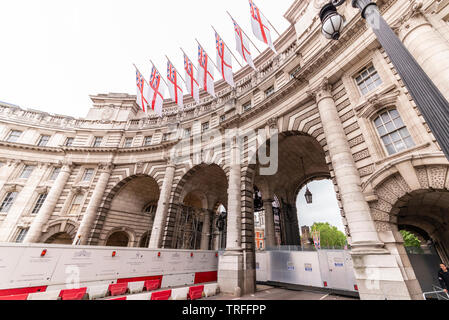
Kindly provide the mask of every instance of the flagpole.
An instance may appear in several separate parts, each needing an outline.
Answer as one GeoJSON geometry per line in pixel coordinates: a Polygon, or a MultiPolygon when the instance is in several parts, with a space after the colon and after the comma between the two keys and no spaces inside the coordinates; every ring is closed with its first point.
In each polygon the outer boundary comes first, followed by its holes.
{"type": "MultiPolygon", "coordinates": [[[[210,60],[218,71],[221,73],[220,69],[218,67],[213,60],[214,59],[210,59],[210,60]]],[[[199,46],[201,46],[203,49],[205,51],[203,46],[199,43],[199,42],[195,37],[195,39],[199,46]]],[[[206,54],[207,56],[207,52],[205,52],[206,54]]]]}
{"type": "MultiPolygon", "coordinates": [[[[256,49],[259,53],[260,54],[262,53],[254,43],[249,37],[246,33],[240,26],[239,24],[239,27],[240,29],[247,38],[256,49]]],[[[230,16],[233,21],[235,21],[235,20],[228,11],[226,11],[229,16],[230,16]]]]}
{"type": "Polygon", "coordinates": [[[231,54],[235,60],[240,66],[242,68],[243,68],[242,64],[239,62],[233,53],[224,41],[223,39],[215,29],[211,24],[211,26],[212,28],[218,36],[222,39],[224,44],[228,49],[231,54]]]}
{"type": "Polygon", "coordinates": [[[150,58],[150,62],[151,62],[153,66],[156,70],[161,76],[162,81],[164,82],[167,87],[168,87],[168,85],[164,78],[157,68],[156,67],[152,60],[150,58]]]}
{"type": "MultiPolygon", "coordinates": [[[[180,48],[181,50],[186,57],[191,61],[191,60],[187,54],[186,54],[182,48],[181,46],[180,48]]],[[[197,69],[193,63],[192,64],[192,65],[195,69],[197,72],[197,69]]]]}
{"type": "Polygon", "coordinates": [[[175,69],[179,76],[183,81],[186,85],[186,81],[184,79],[174,66],[174,65],[168,57],[166,54],[165,56],[167,59],[172,65],[175,69]]]}

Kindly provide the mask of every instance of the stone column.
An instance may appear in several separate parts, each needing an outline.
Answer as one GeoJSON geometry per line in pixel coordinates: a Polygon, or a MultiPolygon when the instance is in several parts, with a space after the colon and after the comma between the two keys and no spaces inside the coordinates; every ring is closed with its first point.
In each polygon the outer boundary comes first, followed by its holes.
{"type": "Polygon", "coordinates": [[[211,212],[207,209],[204,213],[204,218],[202,231],[201,246],[201,250],[209,250],[209,246],[211,234],[211,212]]]}
{"type": "Polygon", "coordinates": [[[375,224],[371,216],[370,209],[361,188],[361,180],[350,149],[344,129],[331,93],[331,88],[326,77],[321,83],[311,94],[315,96],[321,119],[333,168],[337,182],[349,230],[351,250],[355,274],[361,299],[411,299],[413,294],[406,285],[404,274],[394,256],[387,250],[379,239],[375,224]]]}
{"type": "Polygon", "coordinates": [[[230,168],[229,177],[227,217],[227,236],[225,253],[220,258],[218,272],[218,282],[221,292],[237,296],[241,296],[243,288],[243,250],[241,244],[241,237],[242,233],[241,226],[241,201],[242,197],[241,192],[241,152],[240,147],[237,141],[238,137],[234,137],[232,143],[230,153],[230,168]]]}
{"type": "Polygon", "coordinates": [[[383,244],[379,239],[375,226],[370,213],[370,208],[364,197],[361,187],[361,179],[353,158],[351,150],[333,98],[331,94],[331,88],[326,77],[321,83],[311,94],[315,96],[321,119],[325,135],[330,157],[337,181],[351,235],[351,245],[354,251],[372,252],[377,253],[377,252],[384,253],[383,244]]]}
{"type": "Polygon", "coordinates": [[[98,213],[98,209],[100,205],[110,177],[113,168],[113,164],[100,164],[99,167],[100,176],[98,182],[97,182],[91,198],[76,235],[72,245],[88,245],[90,235],[98,213]]]}
{"type": "Polygon", "coordinates": [[[270,249],[276,246],[275,235],[275,231],[274,216],[272,204],[274,200],[270,199],[268,199],[263,201],[265,214],[265,247],[266,249],[270,249]]]}
{"type": "Polygon", "coordinates": [[[47,196],[45,201],[38,213],[34,219],[28,232],[23,242],[26,243],[37,243],[39,240],[42,233],[43,228],[50,218],[65,186],[71,174],[72,168],[72,163],[64,162],[60,172],[50,191],[47,196]]]}
{"type": "Polygon", "coordinates": [[[401,18],[393,28],[394,28],[402,42],[416,60],[445,97],[449,101],[449,44],[432,25],[425,15],[421,10],[422,6],[422,2],[412,1],[408,12],[404,15],[401,18]]]}
{"type": "Polygon", "coordinates": [[[168,208],[170,200],[171,191],[175,174],[175,167],[174,163],[170,162],[167,165],[167,166],[162,187],[153,225],[152,233],[150,239],[149,248],[154,249],[160,248],[162,244],[163,236],[164,231],[167,218],[168,208]]]}

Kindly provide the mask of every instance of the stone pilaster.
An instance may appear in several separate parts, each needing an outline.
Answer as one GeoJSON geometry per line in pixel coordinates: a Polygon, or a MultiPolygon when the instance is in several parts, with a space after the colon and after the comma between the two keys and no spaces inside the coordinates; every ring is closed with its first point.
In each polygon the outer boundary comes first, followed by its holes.
{"type": "Polygon", "coordinates": [[[168,162],[161,191],[160,196],[158,203],[153,226],[152,232],[149,244],[149,248],[156,249],[161,247],[164,233],[165,226],[167,218],[168,208],[170,200],[171,190],[173,185],[173,181],[175,174],[175,166],[172,162],[168,162]]]}
{"type": "Polygon", "coordinates": [[[92,230],[98,211],[102,199],[113,168],[113,164],[100,164],[99,168],[100,176],[98,181],[93,192],[92,196],[82,220],[79,228],[73,242],[74,245],[78,244],[81,245],[87,245],[89,241],[90,234],[92,230]]]}
{"type": "Polygon", "coordinates": [[[272,204],[273,202],[272,198],[267,200],[264,200],[263,205],[264,203],[265,219],[265,248],[268,249],[272,248],[276,245],[275,236],[275,231],[274,216],[272,204]]]}
{"type": "Polygon", "coordinates": [[[38,213],[34,219],[28,232],[24,240],[24,243],[37,243],[39,240],[42,233],[43,228],[50,218],[65,186],[71,174],[72,168],[72,163],[64,162],[60,172],[51,189],[47,196],[45,201],[38,213]]]}
{"type": "Polygon", "coordinates": [[[422,1],[411,1],[409,9],[395,24],[393,27],[401,40],[412,55],[445,97],[449,101],[449,44],[432,25],[422,10],[422,1]]]}

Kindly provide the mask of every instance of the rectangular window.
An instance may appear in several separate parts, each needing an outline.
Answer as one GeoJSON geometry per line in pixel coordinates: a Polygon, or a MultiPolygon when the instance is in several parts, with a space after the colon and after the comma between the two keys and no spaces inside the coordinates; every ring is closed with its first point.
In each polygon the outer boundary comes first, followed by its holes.
{"type": "Polygon", "coordinates": [[[65,146],[70,147],[73,145],[74,139],[75,138],[69,137],[68,137],[65,142],[65,146]]]}
{"type": "Polygon", "coordinates": [[[245,112],[251,109],[252,108],[252,104],[253,103],[249,102],[243,105],[243,112],[245,112]]]}
{"type": "Polygon", "coordinates": [[[50,136],[46,135],[41,135],[40,137],[37,145],[42,147],[46,146],[50,138],[50,136]]]}
{"type": "Polygon", "coordinates": [[[144,140],[144,146],[150,146],[152,142],[152,136],[146,136],[144,140]]]}
{"type": "Polygon", "coordinates": [[[243,112],[245,112],[251,109],[252,108],[252,104],[251,101],[243,105],[243,112]]]}
{"type": "Polygon", "coordinates": [[[373,90],[382,84],[382,81],[374,67],[371,65],[363,69],[355,76],[355,80],[363,96],[364,95],[365,95],[373,90]]]}
{"type": "Polygon", "coordinates": [[[61,168],[55,168],[52,173],[49,179],[51,181],[52,181],[56,180],[61,170],[61,168]]]}
{"type": "Polygon", "coordinates": [[[7,139],[7,142],[17,142],[20,137],[22,133],[22,131],[14,130],[12,130],[9,135],[7,139]]]}
{"type": "Polygon", "coordinates": [[[185,128],[184,131],[184,138],[190,138],[191,134],[191,128],[185,128]]]}
{"type": "Polygon", "coordinates": [[[205,122],[207,123],[203,123],[202,126],[202,131],[203,133],[207,131],[208,129],[209,131],[209,122],[205,122]]]}
{"type": "Polygon", "coordinates": [[[135,139],[131,138],[126,138],[124,143],[124,147],[127,148],[131,148],[132,146],[133,140],[135,139]]]}
{"type": "Polygon", "coordinates": [[[272,95],[272,93],[273,95],[275,91],[274,86],[272,86],[265,91],[265,96],[268,97],[272,95]]]}
{"type": "Polygon", "coordinates": [[[20,243],[23,242],[24,239],[29,229],[27,228],[21,228],[20,227],[19,232],[15,240],[16,243],[20,243]]]}
{"type": "Polygon", "coordinates": [[[162,142],[166,142],[170,140],[170,135],[172,134],[168,133],[165,133],[167,134],[163,134],[162,141],[162,142]]]}
{"type": "Polygon", "coordinates": [[[32,214],[37,214],[41,208],[46,199],[47,195],[46,193],[39,195],[35,205],[32,211],[32,214]]]}
{"type": "Polygon", "coordinates": [[[100,147],[102,142],[102,137],[95,137],[94,140],[93,147],[100,147]]]}
{"type": "Polygon", "coordinates": [[[19,178],[24,179],[25,179],[29,178],[31,174],[35,168],[35,166],[29,165],[25,165],[25,166],[22,171],[21,176],[20,174],[19,178]]]}
{"type": "Polygon", "coordinates": [[[405,150],[414,146],[415,144],[411,137],[407,128],[402,120],[399,113],[396,109],[394,109],[384,112],[374,120],[374,123],[381,139],[389,155],[392,155],[401,151],[405,150]]]}
{"type": "Polygon", "coordinates": [[[94,169],[90,168],[88,169],[86,169],[84,174],[83,179],[84,182],[91,181],[94,171],[94,169]]]}
{"type": "Polygon", "coordinates": [[[0,207],[0,212],[2,212],[7,213],[14,202],[15,199],[18,193],[16,192],[11,192],[7,193],[0,207]]]}
{"type": "Polygon", "coordinates": [[[83,199],[83,195],[81,194],[79,194],[75,196],[72,202],[71,209],[70,207],[69,214],[77,214],[81,205],[83,199]]]}

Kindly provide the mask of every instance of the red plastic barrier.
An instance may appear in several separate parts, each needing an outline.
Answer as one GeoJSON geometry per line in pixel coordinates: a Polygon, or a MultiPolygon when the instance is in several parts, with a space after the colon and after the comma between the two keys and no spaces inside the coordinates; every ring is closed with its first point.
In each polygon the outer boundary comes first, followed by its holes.
{"type": "Polygon", "coordinates": [[[191,287],[189,288],[189,292],[187,297],[189,301],[190,300],[194,300],[201,299],[204,289],[204,285],[200,285],[202,286],[191,287]]]}
{"type": "Polygon", "coordinates": [[[127,300],[127,299],[126,295],[125,297],[116,298],[110,299],[107,300],[111,301],[120,301],[127,300]]]}
{"type": "Polygon", "coordinates": [[[108,290],[110,292],[111,296],[117,296],[122,295],[126,293],[128,289],[128,282],[122,282],[124,283],[110,284],[108,290]]]}
{"type": "Polygon", "coordinates": [[[28,287],[22,288],[4,289],[0,290],[0,296],[3,296],[16,295],[29,293],[42,292],[46,291],[47,287],[48,286],[39,286],[37,287],[28,287]]]}
{"type": "Polygon", "coordinates": [[[27,300],[29,294],[27,293],[23,294],[13,295],[6,296],[2,296],[1,295],[0,300],[27,300]]]}
{"type": "Polygon", "coordinates": [[[194,284],[204,283],[213,282],[217,282],[218,276],[218,272],[216,271],[213,271],[209,272],[199,272],[195,274],[194,284]]]}
{"type": "Polygon", "coordinates": [[[161,280],[157,279],[159,280],[148,280],[144,282],[144,291],[152,291],[160,289],[161,285],[161,280]]]}
{"type": "Polygon", "coordinates": [[[152,293],[150,301],[151,300],[168,300],[171,296],[171,294],[172,290],[168,290],[164,291],[156,292],[152,293]]]}
{"type": "Polygon", "coordinates": [[[163,276],[161,275],[157,275],[155,276],[138,277],[132,278],[126,278],[118,279],[117,282],[118,283],[138,282],[152,280],[158,280],[162,281],[163,276]]]}
{"type": "Polygon", "coordinates": [[[83,287],[85,288],[73,289],[71,289],[61,290],[59,297],[61,297],[61,300],[82,300],[87,291],[87,287],[83,287]]]}

